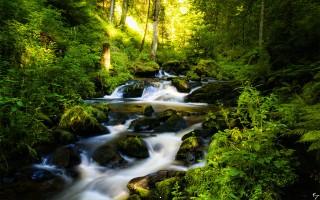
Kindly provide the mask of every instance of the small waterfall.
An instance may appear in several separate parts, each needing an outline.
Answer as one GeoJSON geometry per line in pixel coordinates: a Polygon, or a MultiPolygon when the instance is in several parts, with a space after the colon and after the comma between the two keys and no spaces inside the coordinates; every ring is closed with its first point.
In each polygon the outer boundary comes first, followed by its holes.
{"type": "Polygon", "coordinates": [[[171,85],[171,81],[162,81],[158,86],[158,87],[153,86],[149,86],[145,88],[141,97],[140,100],[151,101],[162,101],[179,102],[183,102],[185,97],[188,94],[186,93],[179,93],[175,87],[171,85]]]}
{"type": "Polygon", "coordinates": [[[175,159],[176,153],[178,152],[182,136],[200,126],[199,123],[177,133],[163,133],[153,137],[149,137],[144,139],[147,144],[150,156],[149,158],[139,161],[136,164],[129,168],[117,170],[112,170],[112,169],[102,172],[98,169],[102,168],[93,163],[87,162],[82,162],[79,168],[81,179],[64,193],[55,198],[57,200],[81,200],[96,199],[100,200],[119,199],[124,199],[128,197],[129,193],[128,194],[127,183],[133,178],[147,175],[158,171],[162,169],[170,169],[174,168],[179,169],[179,167],[172,165],[175,159]]]}
{"type": "Polygon", "coordinates": [[[166,78],[175,77],[177,76],[168,73],[162,69],[161,68],[157,74],[156,73],[156,78],[166,78]]]}

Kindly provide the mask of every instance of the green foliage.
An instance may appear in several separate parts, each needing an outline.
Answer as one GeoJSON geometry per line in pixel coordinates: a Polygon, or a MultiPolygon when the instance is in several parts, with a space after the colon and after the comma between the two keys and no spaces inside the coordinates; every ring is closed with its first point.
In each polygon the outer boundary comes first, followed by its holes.
{"type": "Polygon", "coordinates": [[[271,132],[262,132],[251,130],[241,131],[237,129],[233,129],[218,133],[213,136],[213,140],[210,145],[207,157],[207,165],[203,168],[198,168],[188,171],[187,176],[188,187],[187,192],[198,199],[275,199],[279,197],[278,190],[292,183],[296,178],[293,171],[291,157],[293,151],[279,147],[274,144],[275,135],[271,132]]]}
{"type": "Polygon", "coordinates": [[[262,130],[262,129],[266,122],[270,120],[270,115],[269,117],[270,112],[276,109],[277,101],[276,97],[273,95],[268,96],[264,97],[260,95],[259,91],[251,87],[246,86],[243,91],[239,97],[238,101],[237,112],[240,117],[241,123],[246,126],[250,125],[253,127],[258,128],[262,130]]]}
{"type": "Polygon", "coordinates": [[[92,106],[84,105],[76,105],[66,110],[62,116],[59,125],[62,128],[66,129],[70,129],[74,132],[76,132],[83,127],[91,126],[91,127],[95,126],[99,123],[98,119],[104,119],[106,118],[106,114],[100,110],[92,106]]]}

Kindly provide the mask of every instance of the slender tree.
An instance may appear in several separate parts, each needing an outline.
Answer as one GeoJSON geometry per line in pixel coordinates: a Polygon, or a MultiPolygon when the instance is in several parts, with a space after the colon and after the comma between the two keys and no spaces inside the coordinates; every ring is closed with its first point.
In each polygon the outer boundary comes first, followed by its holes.
{"type": "Polygon", "coordinates": [[[158,28],[159,22],[160,8],[161,4],[160,0],[154,0],[153,13],[153,36],[151,50],[151,57],[154,61],[156,59],[156,55],[158,44],[158,28]]]}
{"type": "Polygon", "coordinates": [[[123,0],[122,5],[122,10],[120,24],[119,23],[120,27],[123,27],[125,25],[126,21],[126,19],[128,11],[129,4],[129,0],[123,0]]]}
{"type": "Polygon", "coordinates": [[[261,0],[261,4],[260,17],[259,35],[259,48],[261,52],[262,49],[263,40],[263,36],[264,20],[264,0],[261,0]]]}
{"type": "Polygon", "coordinates": [[[111,0],[110,7],[110,11],[109,20],[112,24],[113,21],[114,13],[115,4],[115,0],[111,0]]]}
{"type": "Polygon", "coordinates": [[[140,48],[140,52],[143,50],[146,37],[148,29],[149,17],[150,14],[151,0],[148,0],[148,8],[147,12],[146,21],[145,27],[144,34],[141,44],[140,48]]]}

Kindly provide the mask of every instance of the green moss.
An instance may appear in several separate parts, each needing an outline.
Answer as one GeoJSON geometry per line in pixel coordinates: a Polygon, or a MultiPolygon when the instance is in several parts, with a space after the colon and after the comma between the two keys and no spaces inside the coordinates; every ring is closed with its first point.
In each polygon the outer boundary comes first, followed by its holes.
{"type": "Polygon", "coordinates": [[[197,137],[190,137],[186,139],[185,139],[182,144],[180,148],[182,149],[180,150],[187,150],[199,148],[200,144],[199,145],[199,141],[197,137]]]}
{"type": "Polygon", "coordinates": [[[106,118],[106,115],[101,111],[91,106],[82,105],[78,105],[70,108],[65,111],[61,118],[59,125],[60,127],[65,129],[69,129],[73,132],[82,135],[86,135],[91,133],[100,132],[104,131],[106,129],[99,123],[98,119],[106,118]]]}
{"type": "Polygon", "coordinates": [[[172,191],[175,185],[179,180],[180,179],[176,177],[172,177],[156,183],[156,190],[158,194],[159,198],[166,200],[168,200],[172,199],[172,191]]]}

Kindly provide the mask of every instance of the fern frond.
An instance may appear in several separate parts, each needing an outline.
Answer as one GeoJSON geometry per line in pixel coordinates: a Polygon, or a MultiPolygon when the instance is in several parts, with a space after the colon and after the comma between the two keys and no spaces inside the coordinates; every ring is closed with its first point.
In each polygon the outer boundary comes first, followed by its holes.
{"type": "Polygon", "coordinates": [[[308,151],[320,150],[320,140],[319,140],[315,142],[314,142],[309,146],[308,151]]]}
{"type": "Polygon", "coordinates": [[[299,141],[300,142],[315,142],[320,141],[320,130],[313,130],[315,131],[310,131],[304,134],[303,135],[299,141]]]}

